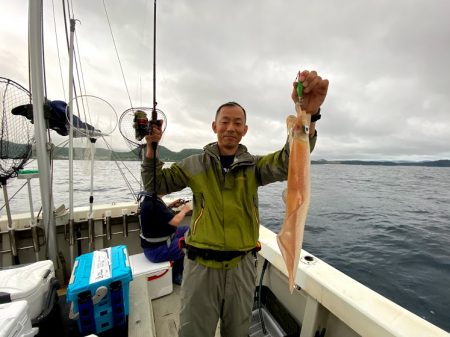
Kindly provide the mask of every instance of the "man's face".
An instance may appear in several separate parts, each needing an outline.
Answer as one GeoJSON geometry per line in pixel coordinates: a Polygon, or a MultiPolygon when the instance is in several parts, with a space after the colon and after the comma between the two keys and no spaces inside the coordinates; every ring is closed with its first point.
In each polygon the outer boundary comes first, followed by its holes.
{"type": "Polygon", "coordinates": [[[248,128],[245,122],[245,116],[243,111],[240,107],[236,106],[223,106],[220,110],[215,121],[212,124],[213,131],[217,134],[217,136],[219,147],[228,150],[236,150],[242,138],[246,133],[248,128]]]}

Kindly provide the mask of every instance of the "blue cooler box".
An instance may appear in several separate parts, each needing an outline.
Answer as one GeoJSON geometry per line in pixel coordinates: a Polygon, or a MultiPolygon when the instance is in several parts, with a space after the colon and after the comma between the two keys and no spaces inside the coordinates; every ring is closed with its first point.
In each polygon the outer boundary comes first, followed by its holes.
{"type": "Polygon", "coordinates": [[[71,302],[71,308],[69,316],[72,319],[77,319],[80,332],[84,335],[95,333],[100,333],[115,327],[123,326],[126,322],[126,318],[129,311],[129,283],[132,279],[132,274],[126,245],[121,245],[100,250],[78,256],[75,260],[69,285],[68,286],[66,296],[68,302],[71,302]]]}

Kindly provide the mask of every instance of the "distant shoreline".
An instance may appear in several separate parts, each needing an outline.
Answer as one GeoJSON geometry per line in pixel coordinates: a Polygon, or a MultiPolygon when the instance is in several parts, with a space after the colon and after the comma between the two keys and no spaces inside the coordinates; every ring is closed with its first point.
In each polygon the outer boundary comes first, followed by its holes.
{"type": "MultiPolygon", "coordinates": [[[[310,161],[314,165],[338,164],[343,165],[360,165],[383,166],[411,166],[434,167],[450,167],[450,159],[445,159],[425,161],[387,160],[331,160],[322,159],[310,161]]],[[[95,148],[95,160],[106,161],[140,161],[144,147],[140,147],[128,152],[120,151],[112,151],[108,149],[100,148],[95,148]]],[[[178,152],[174,152],[159,144],[158,149],[158,158],[165,162],[176,162],[195,154],[203,153],[203,149],[184,149],[178,152]]],[[[2,154],[6,158],[13,158],[17,157],[17,153],[25,153],[31,149],[31,145],[24,145],[12,143],[4,140],[1,145],[2,154]]],[[[52,155],[53,159],[62,160],[69,160],[69,152],[67,147],[55,147],[52,155]]],[[[84,160],[91,156],[86,156],[86,148],[74,148],[74,160],[84,160]]],[[[33,148],[32,157],[37,158],[33,148]]]]}
{"type": "Polygon", "coordinates": [[[450,167],[450,160],[423,161],[376,161],[370,160],[366,161],[360,160],[312,160],[311,163],[314,164],[324,164],[322,165],[331,164],[356,165],[384,166],[412,166],[433,167],[450,167]]]}
{"type": "MultiPolygon", "coordinates": [[[[390,166],[411,166],[434,167],[450,167],[450,160],[445,159],[430,161],[402,161],[380,160],[332,160],[320,159],[320,160],[311,160],[312,165],[325,165],[329,164],[350,165],[390,166]]],[[[140,161],[138,151],[119,152],[98,148],[95,153],[95,160],[140,161]]],[[[167,162],[176,162],[194,154],[198,154],[204,151],[200,149],[183,149],[182,151],[176,152],[170,150],[163,146],[159,146],[158,149],[160,160],[167,162]]],[[[68,158],[68,149],[56,147],[54,154],[54,159],[67,160],[68,158]]],[[[83,148],[77,148],[74,150],[74,154],[75,159],[85,159],[84,153],[85,149],[83,148]]]]}

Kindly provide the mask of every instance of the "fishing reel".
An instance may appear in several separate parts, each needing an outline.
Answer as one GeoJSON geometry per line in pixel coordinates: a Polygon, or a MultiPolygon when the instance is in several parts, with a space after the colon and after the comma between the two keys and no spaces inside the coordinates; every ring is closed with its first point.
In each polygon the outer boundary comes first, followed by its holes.
{"type": "Polygon", "coordinates": [[[175,208],[179,208],[185,204],[191,201],[192,200],[180,198],[178,199],[177,199],[168,204],[168,207],[173,209],[175,208]]]}
{"type": "Polygon", "coordinates": [[[140,141],[147,135],[151,133],[152,127],[154,125],[155,125],[160,128],[161,128],[163,124],[163,120],[161,119],[153,120],[149,120],[147,116],[147,113],[141,110],[137,110],[134,112],[133,127],[135,130],[135,138],[139,141],[140,141]]]}

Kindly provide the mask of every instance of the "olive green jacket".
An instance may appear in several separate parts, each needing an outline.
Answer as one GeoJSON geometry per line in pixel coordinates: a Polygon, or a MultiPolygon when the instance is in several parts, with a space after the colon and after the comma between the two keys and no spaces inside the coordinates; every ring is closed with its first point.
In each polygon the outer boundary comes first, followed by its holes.
{"type": "MultiPolygon", "coordinates": [[[[234,161],[226,173],[222,167],[217,143],[212,143],[205,146],[202,154],[194,155],[163,169],[164,163],[157,158],[157,194],[166,194],[190,187],[193,194],[193,210],[192,219],[186,242],[191,245],[199,248],[230,251],[247,251],[252,249],[256,246],[259,235],[259,219],[257,190],[259,186],[287,179],[289,155],[289,147],[288,143],[279,151],[263,156],[255,156],[248,153],[245,145],[240,145],[235,155],[234,161]]],[[[146,158],[142,165],[142,177],[144,185],[146,191],[153,191],[153,159],[146,158]]],[[[197,259],[198,262],[210,267],[227,269],[236,265],[240,257],[228,262],[204,261],[197,259]]],[[[311,151],[315,144],[316,136],[310,139],[311,151]]]]}

